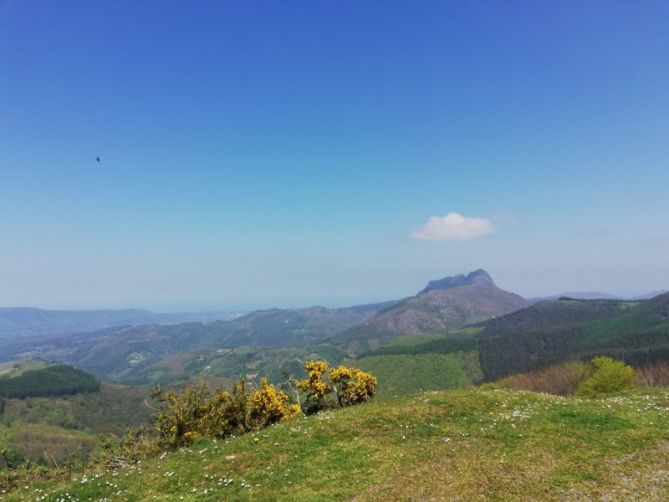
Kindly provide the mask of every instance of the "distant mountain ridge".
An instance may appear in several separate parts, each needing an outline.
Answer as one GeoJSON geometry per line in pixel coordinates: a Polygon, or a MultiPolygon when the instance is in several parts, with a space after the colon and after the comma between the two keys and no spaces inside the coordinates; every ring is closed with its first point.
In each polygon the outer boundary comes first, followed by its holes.
{"type": "Polygon", "coordinates": [[[280,348],[316,343],[362,322],[370,316],[395,302],[382,303],[335,309],[320,307],[290,310],[286,309],[272,309],[256,311],[231,320],[206,323],[196,322],[167,325],[151,324],[147,325],[114,327],[90,332],[69,334],[52,334],[35,337],[23,337],[0,341],[0,360],[22,359],[39,357],[61,361],[81,367],[98,375],[116,379],[122,379],[170,355],[202,349],[229,349],[242,346],[280,348]]]}
{"type": "Polygon", "coordinates": [[[607,293],[599,292],[566,292],[558,294],[541,297],[528,298],[528,300],[533,303],[544,301],[557,300],[561,298],[571,298],[581,300],[601,300],[605,299],[612,300],[621,298],[607,293]]]}
{"type": "Polygon", "coordinates": [[[561,298],[571,298],[579,300],[602,300],[606,299],[611,300],[639,300],[650,299],[667,292],[667,290],[659,290],[639,295],[618,295],[602,292],[565,292],[560,294],[545,296],[529,298],[528,299],[532,304],[540,301],[553,300],[557,300],[561,298]]]}
{"type": "Polygon", "coordinates": [[[49,310],[31,307],[6,307],[0,309],[0,339],[27,336],[35,336],[53,333],[76,333],[99,330],[117,326],[128,326],[152,324],[176,324],[186,322],[210,322],[216,320],[226,320],[239,315],[230,312],[174,313],[157,313],[149,311],[136,309],[104,310],[49,310]]]}
{"type": "Polygon", "coordinates": [[[530,306],[529,302],[518,295],[508,292],[497,287],[488,273],[481,269],[465,274],[432,281],[415,296],[407,298],[380,312],[361,324],[334,338],[331,343],[345,347],[348,353],[353,354],[376,349],[383,340],[396,336],[430,333],[443,333],[449,329],[456,328],[497,316],[503,315],[530,306]]]}

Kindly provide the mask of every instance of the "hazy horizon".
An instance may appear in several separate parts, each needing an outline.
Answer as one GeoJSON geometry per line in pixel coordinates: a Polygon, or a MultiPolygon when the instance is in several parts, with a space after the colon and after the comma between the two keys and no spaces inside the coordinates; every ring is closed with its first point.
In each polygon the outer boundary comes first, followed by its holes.
{"type": "Polygon", "coordinates": [[[485,267],[499,287],[529,298],[570,291],[593,291],[632,296],[669,288],[669,198],[665,195],[669,184],[669,6],[666,2],[446,3],[271,2],[138,4],[134,2],[95,3],[0,2],[0,260],[0,306],[81,309],[134,307],[163,312],[350,305],[395,299],[414,294],[430,280],[485,267]]]}
{"type": "MultiPolygon", "coordinates": [[[[56,304],[51,306],[23,304],[9,305],[0,305],[0,308],[19,308],[24,307],[48,310],[112,310],[131,309],[146,310],[158,313],[175,313],[246,312],[276,308],[306,308],[320,306],[331,308],[340,308],[396,300],[416,294],[429,282],[425,281],[422,285],[414,290],[392,297],[370,298],[356,298],[352,296],[350,300],[328,300],[325,296],[321,301],[302,303],[296,300],[281,298],[261,300],[252,300],[245,303],[241,302],[224,304],[185,305],[172,305],[166,307],[150,303],[136,305],[114,304],[82,304],[76,305],[56,304]]],[[[621,298],[634,298],[639,296],[667,291],[666,288],[628,292],[595,290],[591,289],[548,291],[537,294],[525,294],[506,288],[502,285],[496,284],[500,287],[528,299],[554,296],[572,293],[584,293],[605,294],[621,298]]],[[[440,279],[441,276],[430,279],[440,279]]],[[[466,273],[471,271],[462,271],[466,273]]]]}

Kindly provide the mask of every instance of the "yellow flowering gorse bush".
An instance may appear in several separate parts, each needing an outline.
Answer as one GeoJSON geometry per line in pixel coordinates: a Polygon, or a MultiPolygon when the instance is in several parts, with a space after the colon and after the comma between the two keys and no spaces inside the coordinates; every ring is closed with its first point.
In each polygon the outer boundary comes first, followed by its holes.
{"type": "Polygon", "coordinates": [[[310,361],[305,364],[305,369],[308,379],[297,381],[297,388],[306,393],[305,413],[310,413],[334,406],[349,406],[361,403],[375,395],[377,383],[377,379],[371,374],[358,369],[340,366],[331,369],[326,361],[310,361]],[[336,402],[328,398],[329,393],[334,393],[336,397],[336,402]]]}
{"type": "Polygon", "coordinates": [[[337,395],[339,404],[343,406],[349,406],[361,403],[375,395],[377,380],[372,374],[362,371],[356,368],[350,368],[342,366],[338,366],[337,368],[330,370],[330,381],[334,385],[337,395]]]}
{"type": "Polygon", "coordinates": [[[340,366],[331,369],[326,361],[310,361],[305,364],[307,378],[296,382],[296,399],[300,399],[300,391],[307,396],[303,406],[292,403],[288,395],[263,378],[258,388],[249,392],[246,388],[246,383],[243,378],[229,390],[219,389],[213,392],[204,385],[179,391],[166,391],[156,388],[154,396],[162,406],[156,420],[156,429],[161,447],[174,448],[191,444],[200,437],[226,437],[259,429],[307,413],[312,413],[322,409],[338,406],[349,406],[361,403],[374,396],[377,383],[376,377],[359,369],[340,366]]]}
{"type": "Polygon", "coordinates": [[[295,404],[291,404],[287,395],[282,391],[278,390],[265,379],[262,379],[260,388],[252,393],[249,397],[248,402],[248,421],[250,426],[255,429],[263,428],[274,423],[294,417],[301,414],[301,408],[295,404]]]}
{"type": "Polygon", "coordinates": [[[300,406],[290,403],[288,396],[263,379],[259,388],[251,393],[247,392],[245,382],[242,378],[230,391],[220,389],[212,393],[205,385],[196,388],[192,387],[180,392],[170,391],[163,392],[157,389],[154,395],[162,406],[156,421],[156,427],[161,443],[165,446],[172,448],[190,444],[200,437],[225,437],[262,428],[301,414],[300,406]]]}
{"type": "Polygon", "coordinates": [[[308,396],[317,401],[322,400],[325,396],[327,394],[332,391],[332,385],[323,381],[323,377],[328,369],[328,363],[324,361],[309,361],[305,363],[304,368],[308,375],[306,380],[301,380],[297,382],[297,389],[307,392],[308,396]]]}

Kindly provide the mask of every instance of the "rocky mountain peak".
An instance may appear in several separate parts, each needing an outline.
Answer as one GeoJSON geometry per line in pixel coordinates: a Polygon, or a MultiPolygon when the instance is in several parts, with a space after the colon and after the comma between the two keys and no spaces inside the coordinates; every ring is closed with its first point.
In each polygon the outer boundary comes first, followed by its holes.
{"type": "Polygon", "coordinates": [[[470,285],[479,282],[487,282],[491,284],[494,284],[493,280],[487,272],[483,269],[479,269],[466,274],[461,274],[436,280],[430,281],[426,287],[418,293],[419,295],[434,290],[443,290],[461,286],[470,285]]]}

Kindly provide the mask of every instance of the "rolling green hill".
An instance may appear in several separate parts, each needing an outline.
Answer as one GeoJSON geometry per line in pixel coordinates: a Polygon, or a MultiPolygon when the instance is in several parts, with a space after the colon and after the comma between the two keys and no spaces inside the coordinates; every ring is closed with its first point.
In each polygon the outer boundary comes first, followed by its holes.
{"type": "Polygon", "coordinates": [[[378,388],[379,396],[408,394],[420,391],[452,389],[470,386],[480,382],[482,378],[477,352],[463,352],[441,353],[428,352],[430,353],[414,354],[375,355],[365,357],[346,363],[372,373],[381,382],[378,388]]]}
{"type": "Polygon", "coordinates": [[[624,361],[634,366],[669,360],[669,294],[663,294],[652,299],[639,301],[605,300],[577,300],[566,298],[556,301],[540,302],[526,309],[481,323],[479,337],[480,362],[486,380],[495,380],[511,374],[530,371],[568,360],[587,360],[596,355],[607,355],[624,361]]]}
{"type": "Polygon", "coordinates": [[[669,390],[647,388],[600,400],[584,400],[513,391],[474,389],[425,393],[379,400],[359,406],[288,421],[257,433],[219,441],[201,439],[190,447],[114,471],[92,472],[68,482],[35,482],[6,495],[7,500],[41,499],[46,500],[234,500],[263,501],[280,500],[303,501],[330,500],[584,500],[661,500],[669,498],[669,447],[669,390]]]}
{"type": "Polygon", "coordinates": [[[453,329],[446,335],[411,335],[392,338],[379,348],[345,363],[372,372],[381,382],[378,388],[379,395],[400,395],[429,390],[438,390],[460,388],[479,383],[482,379],[477,349],[476,330],[464,329],[453,329]]]}
{"type": "Polygon", "coordinates": [[[19,398],[43,396],[52,396],[69,395],[87,392],[96,392],[100,390],[100,384],[94,376],[72,367],[60,364],[39,364],[27,362],[29,363],[20,364],[0,374],[0,398],[19,398]]]}

